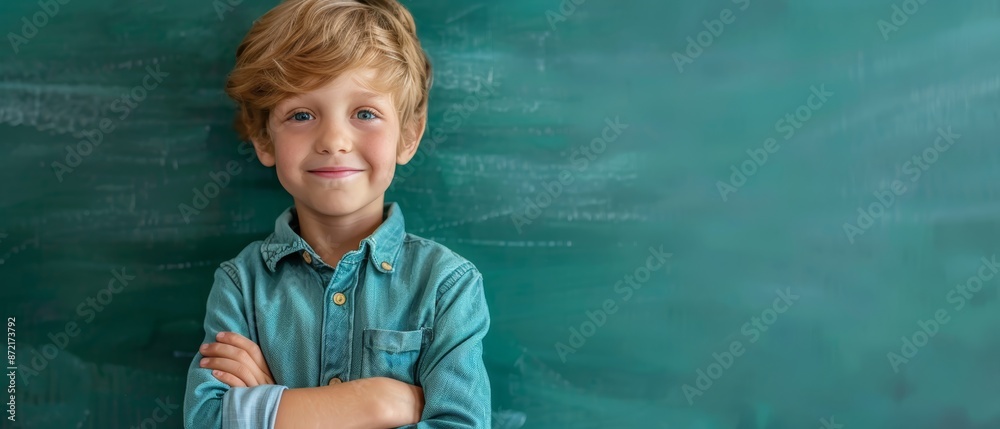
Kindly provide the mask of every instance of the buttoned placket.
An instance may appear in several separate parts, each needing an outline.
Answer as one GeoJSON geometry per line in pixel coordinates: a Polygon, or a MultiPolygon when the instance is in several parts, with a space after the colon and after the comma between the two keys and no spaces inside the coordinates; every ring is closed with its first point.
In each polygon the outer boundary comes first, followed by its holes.
{"type": "Polygon", "coordinates": [[[319,386],[350,379],[352,348],[354,333],[353,323],[355,306],[353,295],[357,289],[358,273],[364,258],[360,258],[357,250],[346,253],[332,273],[325,289],[323,332],[321,351],[323,355],[321,359],[322,363],[319,386]]]}

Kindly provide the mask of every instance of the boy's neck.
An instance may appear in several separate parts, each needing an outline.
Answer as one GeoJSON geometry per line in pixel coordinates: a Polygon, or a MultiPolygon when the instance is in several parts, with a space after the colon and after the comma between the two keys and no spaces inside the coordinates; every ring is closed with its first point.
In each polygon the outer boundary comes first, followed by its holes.
{"type": "Polygon", "coordinates": [[[295,203],[299,227],[299,234],[317,253],[323,261],[334,267],[338,264],[343,255],[358,248],[361,241],[373,233],[383,223],[384,195],[369,204],[350,214],[341,216],[329,216],[321,214],[302,204],[295,203]]]}

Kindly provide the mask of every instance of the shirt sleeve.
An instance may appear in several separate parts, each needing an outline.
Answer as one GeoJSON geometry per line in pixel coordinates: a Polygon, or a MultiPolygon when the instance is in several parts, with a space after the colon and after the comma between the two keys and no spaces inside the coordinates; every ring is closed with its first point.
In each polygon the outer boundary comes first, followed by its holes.
{"type": "Polygon", "coordinates": [[[438,293],[434,333],[431,345],[418,364],[420,384],[424,390],[425,404],[420,423],[406,427],[419,429],[472,428],[489,428],[491,416],[491,392],[490,383],[483,359],[483,340],[489,329],[490,317],[484,293],[482,275],[469,263],[460,268],[441,285],[438,293]]]}
{"type": "MultiPolygon", "coordinates": [[[[263,385],[247,388],[231,388],[225,383],[212,376],[210,369],[200,367],[201,353],[196,353],[188,371],[184,401],[184,427],[189,429],[202,428],[219,429],[260,428],[273,429],[281,394],[288,387],[277,385],[263,385]]],[[[204,325],[205,335],[204,343],[215,342],[216,334],[223,331],[234,332],[254,340],[250,332],[242,291],[230,271],[235,272],[235,268],[224,263],[215,273],[213,286],[209,294],[204,325]]]]}

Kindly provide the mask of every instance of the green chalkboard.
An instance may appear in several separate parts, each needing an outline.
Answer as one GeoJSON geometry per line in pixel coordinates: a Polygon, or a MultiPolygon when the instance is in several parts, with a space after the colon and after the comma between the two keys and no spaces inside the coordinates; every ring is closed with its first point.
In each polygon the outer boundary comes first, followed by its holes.
{"type": "MultiPolygon", "coordinates": [[[[1000,427],[999,279],[993,278],[1000,249],[1000,144],[1000,1],[866,0],[821,1],[741,0],[615,2],[568,0],[473,2],[433,0],[408,3],[435,68],[428,131],[414,165],[400,167],[387,199],[402,205],[410,232],[439,241],[476,263],[483,273],[493,323],[484,347],[493,390],[495,428],[666,428],[729,429],[854,428],[983,429],[1000,427]],[[446,139],[428,144],[435,129],[446,139]]],[[[119,0],[7,0],[0,9],[0,214],[0,318],[15,318],[18,428],[138,428],[157,410],[181,403],[187,366],[203,335],[201,328],[214,267],[272,230],[274,218],[291,202],[271,171],[259,165],[230,129],[234,110],[222,91],[239,39],[275,1],[119,0]],[[241,170],[197,214],[185,218],[178,209],[232,160],[241,170]],[[116,275],[128,283],[118,291],[106,289],[116,275]]],[[[180,408],[155,427],[182,427],[180,408]]]]}

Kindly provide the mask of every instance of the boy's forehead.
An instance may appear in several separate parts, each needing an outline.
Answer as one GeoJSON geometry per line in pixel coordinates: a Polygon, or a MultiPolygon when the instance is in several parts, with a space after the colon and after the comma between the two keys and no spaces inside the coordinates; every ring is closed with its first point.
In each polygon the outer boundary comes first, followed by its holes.
{"type": "Polygon", "coordinates": [[[377,86],[378,72],[373,69],[359,69],[345,72],[321,86],[305,93],[291,96],[278,103],[278,107],[284,104],[320,95],[324,98],[333,97],[341,98],[380,99],[391,101],[393,94],[377,86]]]}

